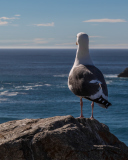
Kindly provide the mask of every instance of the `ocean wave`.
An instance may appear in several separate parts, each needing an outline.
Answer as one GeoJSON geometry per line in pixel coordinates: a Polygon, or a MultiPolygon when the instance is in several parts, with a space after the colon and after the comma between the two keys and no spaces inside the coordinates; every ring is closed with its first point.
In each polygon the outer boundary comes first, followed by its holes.
{"type": "Polygon", "coordinates": [[[11,83],[5,83],[3,84],[12,85],[12,83],[11,83]]]}
{"type": "Polygon", "coordinates": [[[40,87],[44,85],[38,84],[37,84],[32,87],[40,87]]]}
{"type": "Polygon", "coordinates": [[[15,89],[22,90],[31,90],[32,88],[32,86],[16,86],[15,89]]]}
{"type": "Polygon", "coordinates": [[[117,78],[117,74],[105,74],[104,77],[107,78],[117,78]]]}
{"type": "Polygon", "coordinates": [[[22,90],[32,90],[34,88],[43,86],[43,84],[36,84],[32,85],[28,85],[24,86],[26,85],[20,86],[16,86],[15,89],[22,90]]]}
{"type": "Polygon", "coordinates": [[[62,74],[60,75],[53,75],[53,77],[68,77],[68,74],[62,74]]]}
{"type": "Polygon", "coordinates": [[[19,93],[17,92],[12,92],[4,91],[0,93],[1,96],[15,96],[19,93]]]}
{"type": "Polygon", "coordinates": [[[108,80],[107,79],[106,84],[110,84],[114,81],[111,80],[108,80]]]}
{"type": "Polygon", "coordinates": [[[23,86],[24,90],[32,90],[34,88],[31,86],[24,86],[24,88],[23,86]]]}
{"type": "Polygon", "coordinates": [[[0,90],[3,90],[5,88],[1,87],[0,90]]]}
{"type": "Polygon", "coordinates": [[[67,88],[67,85],[56,85],[57,88],[67,88]]]}
{"type": "Polygon", "coordinates": [[[9,100],[6,98],[0,98],[0,102],[3,102],[9,100]]]}
{"type": "Polygon", "coordinates": [[[46,86],[51,86],[51,84],[43,84],[46,86]]]}
{"type": "Polygon", "coordinates": [[[27,93],[19,92],[14,92],[8,91],[4,91],[0,93],[0,96],[15,96],[19,94],[22,95],[20,94],[25,94],[27,93]]]}

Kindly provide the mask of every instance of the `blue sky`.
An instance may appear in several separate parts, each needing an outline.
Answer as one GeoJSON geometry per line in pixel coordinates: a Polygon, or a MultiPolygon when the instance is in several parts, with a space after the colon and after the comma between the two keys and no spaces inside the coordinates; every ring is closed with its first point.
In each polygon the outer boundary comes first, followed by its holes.
{"type": "Polygon", "coordinates": [[[89,36],[90,44],[90,48],[128,48],[128,0],[65,0],[23,0],[1,0],[0,3],[0,48],[76,48],[76,37],[77,33],[82,32],[86,32],[89,36]]]}

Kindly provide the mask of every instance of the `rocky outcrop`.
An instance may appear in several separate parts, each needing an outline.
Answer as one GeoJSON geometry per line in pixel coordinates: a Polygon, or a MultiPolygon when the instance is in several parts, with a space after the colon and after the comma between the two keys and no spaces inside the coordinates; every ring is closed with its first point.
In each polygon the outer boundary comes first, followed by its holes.
{"type": "Polygon", "coordinates": [[[118,75],[118,77],[128,77],[128,68],[126,68],[123,72],[118,75]]]}
{"type": "Polygon", "coordinates": [[[109,128],[105,125],[101,123],[94,119],[85,118],[81,119],[79,118],[75,118],[71,116],[58,116],[50,118],[42,119],[31,119],[17,120],[4,123],[0,125],[0,160],[128,160],[128,147],[112,134],[109,132],[109,128]]]}

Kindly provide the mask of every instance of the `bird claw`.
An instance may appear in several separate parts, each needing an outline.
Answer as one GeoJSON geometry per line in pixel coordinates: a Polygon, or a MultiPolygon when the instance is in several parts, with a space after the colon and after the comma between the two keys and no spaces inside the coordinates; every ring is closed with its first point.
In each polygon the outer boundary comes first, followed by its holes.
{"type": "Polygon", "coordinates": [[[79,118],[86,118],[82,115],[81,114],[79,118]]]}
{"type": "Polygon", "coordinates": [[[93,115],[92,117],[91,115],[90,119],[94,119],[93,115]]]}

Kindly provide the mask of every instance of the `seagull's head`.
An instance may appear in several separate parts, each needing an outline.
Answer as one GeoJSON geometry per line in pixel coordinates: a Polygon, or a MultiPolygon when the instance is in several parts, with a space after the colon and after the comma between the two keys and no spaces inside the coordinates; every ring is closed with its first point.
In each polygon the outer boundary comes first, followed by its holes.
{"type": "Polygon", "coordinates": [[[77,34],[77,38],[76,45],[79,45],[85,47],[83,48],[88,48],[89,40],[88,35],[82,32],[81,32],[77,34]]]}

